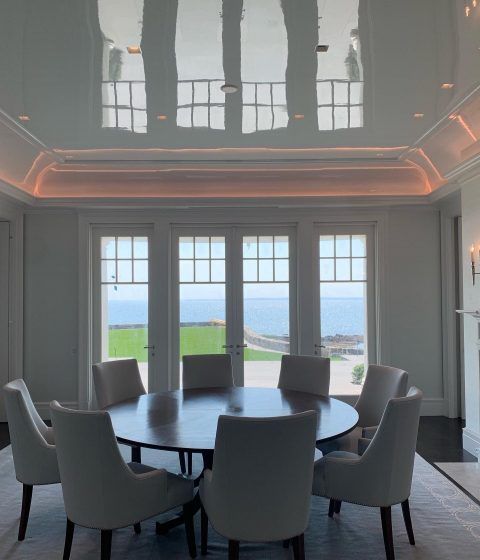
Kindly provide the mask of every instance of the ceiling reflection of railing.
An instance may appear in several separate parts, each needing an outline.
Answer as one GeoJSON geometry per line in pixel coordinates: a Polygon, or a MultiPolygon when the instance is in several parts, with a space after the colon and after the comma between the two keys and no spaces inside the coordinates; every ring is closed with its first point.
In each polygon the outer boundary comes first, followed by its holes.
{"type": "MultiPolygon", "coordinates": [[[[225,130],[225,95],[220,88],[224,81],[203,79],[201,80],[179,80],[177,91],[178,96],[176,121],[177,127],[190,128],[204,128],[214,130],[225,130]]],[[[346,80],[316,80],[318,129],[323,131],[358,128],[363,127],[363,82],[346,80]]],[[[144,81],[130,80],[102,81],[102,90],[103,128],[121,130],[139,133],[147,133],[147,107],[144,81]]],[[[288,124],[288,115],[285,82],[242,82],[242,132],[247,133],[285,128],[288,124]]],[[[305,114],[305,119],[313,117],[305,114]]]]}

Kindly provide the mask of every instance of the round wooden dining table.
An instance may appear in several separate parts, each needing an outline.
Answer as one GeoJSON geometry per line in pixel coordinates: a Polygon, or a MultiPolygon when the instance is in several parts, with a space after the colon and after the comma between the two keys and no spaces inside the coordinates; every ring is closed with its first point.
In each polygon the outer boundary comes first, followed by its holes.
{"type": "MultiPolygon", "coordinates": [[[[245,417],[270,417],[290,415],[306,411],[313,410],[317,412],[317,429],[316,440],[317,444],[333,440],[346,434],[355,428],[358,422],[358,415],[355,409],[347,404],[334,398],[283,389],[244,387],[189,389],[147,394],[108,407],[117,440],[128,445],[171,451],[201,453],[203,457],[204,468],[212,468],[218,417],[222,415],[245,417]]],[[[183,516],[179,515],[168,521],[157,524],[157,533],[165,534],[172,528],[183,523],[183,516]]],[[[200,505],[197,492],[195,509],[199,509],[200,505]]]]}
{"type": "Polygon", "coordinates": [[[176,451],[190,451],[196,453],[206,453],[214,451],[218,416],[223,415],[246,417],[270,417],[290,415],[310,410],[317,411],[317,444],[335,439],[346,434],[355,428],[358,422],[358,414],[352,406],[333,398],[283,389],[247,387],[233,387],[229,388],[214,388],[192,389],[147,394],[108,407],[115,433],[119,442],[142,447],[176,451]]]}

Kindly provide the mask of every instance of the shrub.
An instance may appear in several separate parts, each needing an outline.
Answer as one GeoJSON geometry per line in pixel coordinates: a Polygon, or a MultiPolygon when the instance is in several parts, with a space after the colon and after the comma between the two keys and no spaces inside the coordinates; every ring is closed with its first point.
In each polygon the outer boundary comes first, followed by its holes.
{"type": "Polygon", "coordinates": [[[353,368],[352,373],[352,383],[357,385],[361,384],[364,378],[365,373],[363,364],[358,364],[353,368]]]}

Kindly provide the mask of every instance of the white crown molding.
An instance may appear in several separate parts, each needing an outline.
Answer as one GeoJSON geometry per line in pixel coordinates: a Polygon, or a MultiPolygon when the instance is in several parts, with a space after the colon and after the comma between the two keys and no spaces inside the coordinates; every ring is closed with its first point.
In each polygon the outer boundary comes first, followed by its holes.
{"type": "Polygon", "coordinates": [[[62,163],[66,160],[48,146],[41,140],[22,126],[15,120],[7,114],[4,110],[0,108],[0,122],[24,141],[28,143],[40,151],[48,154],[51,158],[60,163],[62,163]]]}
{"type": "Polygon", "coordinates": [[[246,198],[176,198],[111,198],[107,199],[89,198],[82,199],[74,198],[35,198],[35,205],[36,209],[61,208],[73,208],[92,209],[99,208],[112,210],[166,208],[172,209],[211,208],[293,208],[356,207],[420,206],[425,206],[431,204],[430,195],[404,196],[324,196],[320,195],[315,197],[246,198]]]}
{"type": "Polygon", "coordinates": [[[36,200],[34,196],[28,193],[17,187],[15,187],[1,180],[0,181],[0,194],[6,198],[6,199],[18,204],[19,202],[25,204],[34,205],[36,200]]]}

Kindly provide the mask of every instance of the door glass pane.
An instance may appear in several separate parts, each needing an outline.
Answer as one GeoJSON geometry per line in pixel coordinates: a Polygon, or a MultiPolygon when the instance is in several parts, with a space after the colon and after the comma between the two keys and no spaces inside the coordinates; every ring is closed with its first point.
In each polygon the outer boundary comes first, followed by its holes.
{"type": "Polygon", "coordinates": [[[225,237],[218,236],[212,237],[207,236],[187,237],[181,236],[179,240],[179,280],[180,348],[180,387],[182,383],[182,356],[187,355],[223,353],[226,340],[225,263],[225,237]]]}
{"type": "Polygon", "coordinates": [[[282,354],[288,354],[290,350],[289,299],[289,256],[288,236],[244,236],[243,241],[243,294],[244,344],[248,346],[243,349],[244,365],[244,386],[277,387],[282,354]]]}
{"type": "Polygon", "coordinates": [[[366,235],[321,235],[319,241],[320,279],[320,324],[322,355],[331,359],[331,376],[330,393],[338,395],[345,394],[360,394],[368,362],[367,349],[367,293],[366,254],[367,240],[366,235]]]}
{"type": "Polygon", "coordinates": [[[148,350],[144,348],[148,343],[148,237],[122,236],[124,237],[101,237],[101,249],[101,361],[113,360],[123,358],[133,358],[137,359],[144,387],[148,390],[148,350]]]}

